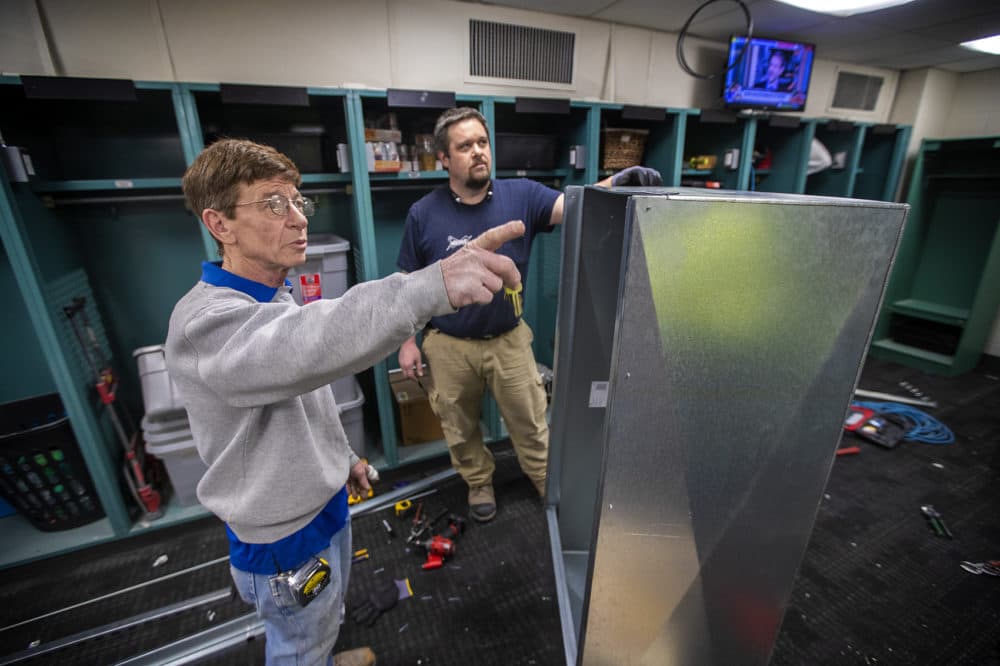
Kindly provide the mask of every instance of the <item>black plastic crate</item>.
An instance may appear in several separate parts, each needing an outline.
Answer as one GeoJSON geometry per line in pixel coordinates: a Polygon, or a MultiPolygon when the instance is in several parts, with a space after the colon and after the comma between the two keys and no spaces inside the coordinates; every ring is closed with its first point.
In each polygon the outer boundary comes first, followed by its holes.
{"type": "Polygon", "coordinates": [[[495,139],[496,143],[494,151],[495,165],[497,169],[534,170],[548,170],[556,168],[556,148],[555,137],[548,135],[508,133],[497,133],[495,139]]]}
{"type": "Polygon", "coordinates": [[[25,399],[0,405],[0,494],[36,527],[44,531],[59,531],[84,525],[104,517],[103,512],[59,396],[55,393],[25,399]]]}
{"type": "Polygon", "coordinates": [[[962,327],[927,320],[896,313],[893,313],[890,320],[890,338],[899,343],[936,353],[949,356],[956,354],[963,330],[962,327]]]}

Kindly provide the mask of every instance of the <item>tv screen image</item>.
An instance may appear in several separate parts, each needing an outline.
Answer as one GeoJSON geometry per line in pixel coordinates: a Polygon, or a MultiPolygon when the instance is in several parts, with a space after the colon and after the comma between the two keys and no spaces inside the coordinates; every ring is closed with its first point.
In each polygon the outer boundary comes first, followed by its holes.
{"type": "Polygon", "coordinates": [[[723,100],[726,108],[795,111],[802,111],[805,106],[814,58],[814,46],[810,44],[754,37],[747,44],[747,37],[733,36],[730,40],[727,64],[730,68],[726,74],[723,92],[723,100]],[[733,66],[745,45],[746,49],[738,63],[733,66]]]}

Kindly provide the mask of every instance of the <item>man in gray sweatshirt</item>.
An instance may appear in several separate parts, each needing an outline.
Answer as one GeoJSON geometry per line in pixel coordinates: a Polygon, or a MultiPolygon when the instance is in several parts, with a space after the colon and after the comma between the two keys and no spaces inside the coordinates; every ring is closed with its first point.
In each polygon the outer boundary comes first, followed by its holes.
{"type": "Polygon", "coordinates": [[[194,440],[207,469],[196,490],[201,503],[225,522],[230,545],[231,572],[242,599],[254,605],[265,625],[267,664],[374,664],[375,656],[368,647],[332,655],[343,613],[352,553],[347,496],[369,489],[365,466],[350,449],[329,384],[337,378],[357,373],[385,357],[434,317],[474,303],[488,303],[501,288],[518,286],[521,278],[512,260],[492,252],[525,231],[519,220],[482,235],[465,250],[417,271],[359,284],[337,299],[319,300],[301,308],[291,299],[287,271],[305,262],[307,220],[315,205],[299,193],[300,173],[289,158],[270,147],[243,140],[226,139],[206,147],[186,172],[182,183],[187,204],[217,241],[222,262],[204,262],[201,280],[174,306],[165,347],[168,370],[188,411],[194,440]]]}

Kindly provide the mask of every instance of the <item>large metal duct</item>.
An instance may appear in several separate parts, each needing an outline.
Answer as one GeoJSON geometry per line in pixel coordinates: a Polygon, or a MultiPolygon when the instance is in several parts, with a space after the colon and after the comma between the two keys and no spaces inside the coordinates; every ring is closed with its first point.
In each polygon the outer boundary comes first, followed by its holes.
{"type": "Polygon", "coordinates": [[[618,188],[567,188],[555,366],[547,507],[568,664],[734,665],[768,663],[831,467],[907,213],[906,205],[823,197],[695,190],[618,188]]]}

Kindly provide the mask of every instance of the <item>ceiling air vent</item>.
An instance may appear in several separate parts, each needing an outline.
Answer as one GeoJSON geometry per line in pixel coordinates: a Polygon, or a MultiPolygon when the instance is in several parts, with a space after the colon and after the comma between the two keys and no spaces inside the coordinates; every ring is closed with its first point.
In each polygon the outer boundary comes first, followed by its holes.
{"type": "Polygon", "coordinates": [[[877,105],[881,88],[883,84],[883,77],[873,76],[850,72],[839,71],[831,107],[834,108],[867,111],[874,111],[877,105]]]}
{"type": "Polygon", "coordinates": [[[471,19],[470,23],[469,48],[470,76],[492,79],[559,84],[571,84],[573,80],[575,33],[471,19]]]}

